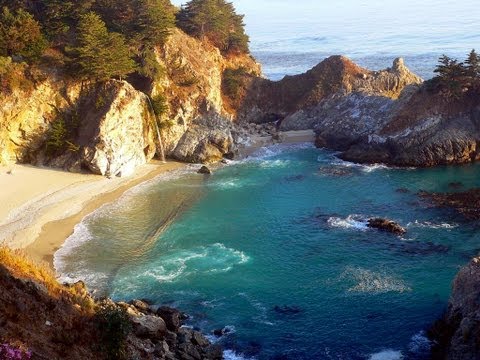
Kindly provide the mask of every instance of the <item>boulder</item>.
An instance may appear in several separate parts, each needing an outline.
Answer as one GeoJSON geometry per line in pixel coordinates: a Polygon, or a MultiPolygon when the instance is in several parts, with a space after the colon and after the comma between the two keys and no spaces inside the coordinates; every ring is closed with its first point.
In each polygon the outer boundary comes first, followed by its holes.
{"type": "Polygon", "coordinates": [[[164,306],[158,309],[156,313],[159,316],[165,321],[168,330],[173,332],[177,332],[181,326],[181,322],[182,316],[181,312],[173,308],[172,308],[164,306]]]}
{"type": "Polygon", "coordinates": [[[201,333],[197,331],[194,331],[192,335],[192,340],[193,344],[197,345],[201,347],[206,347],[210,345],[210,343],[208,339],[201,333]]]}
{"type": "Polygon", "coordinates": [[[199,174],[203,174],[208,175],[212,174],[212,171],[206,166],[202,166],[198,171],[199,174]]]}
{"type": "Polygon", "coordinates": [[[159,339],[163,339],[167,329],[166,325],[163,319],[159,317],[151,315],[142,315],[137,317],[133,316],[131,317],[134,327],[134,331],[136,335],[142,338],[159,339]]]}
{"type": "Polygon", "coordinates": [[[149,313],[150,311],[150,306],[145,302],[141,300],[133,300],[129,303],[133,306],[139,311],[145,314],[149,313]]]}
{"type": "Polygon", "coordinates": [[[368,227],[377,229],[392,233],[398,235],[402,235],[406,233],[406,229],[401,226],[397,223],[393,221],[387,219],[379,218],[371,218],[373,219],[369,219],[367,225],[368,227]]]}
{"type": "Polygon", "coordinates": [[[231,122],[213,111],[195,120],[188,130],[182,137],[172,154],[172,157],[180,161],[192,163],[205,163],[203,164],[218,162],[222,160],[225,154],[231,153],[234,149],[234,143],[232,133],[233,126],[231,122]]]}

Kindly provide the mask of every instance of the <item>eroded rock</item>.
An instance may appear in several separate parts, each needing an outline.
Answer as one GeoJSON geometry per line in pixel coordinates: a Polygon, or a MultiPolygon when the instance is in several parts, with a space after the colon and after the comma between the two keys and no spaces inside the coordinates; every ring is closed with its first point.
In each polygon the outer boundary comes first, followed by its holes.
{"type": "Polygon", "coordinates": [[[367,225],[368,227],[377,229],[398,235],[402,235],[406,233],[406,229],[401,226],[397,223],[393,221],[387,219],[379,218],[371,218],[373,219],[369,219],[367,225]]]}

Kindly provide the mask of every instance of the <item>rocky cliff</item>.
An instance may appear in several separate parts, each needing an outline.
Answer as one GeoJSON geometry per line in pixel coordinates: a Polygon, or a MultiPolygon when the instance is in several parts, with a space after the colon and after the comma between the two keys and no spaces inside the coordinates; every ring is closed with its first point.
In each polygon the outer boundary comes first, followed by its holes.
{"type": "Polygon", "coordinates": [[[38,75],[33,79],[24,74],[21,80],[29,84],[26,88],[19,87],[9,94],[0,94],[0,164],[20,162],[64,168],[73,171],[87,170],[97,174],[115,176],[130,174],[136,166],[146,163],[163,147],[167,156],[171,155],[182,161],[200,161],[207,162],[219,159],[226,152],[232,151],[233,144],[230,125],[236,110],[225,104],[222,88],[224,70],[245,68],[253,76],[260,76],[262,70],[250,55],[243,54],[224,57],[218,49],[207,43],[188,36],[179,29],[175,29],[165,45],[156,49],[157,66],[165,70],[155,79],[128,79],[129,82],[112,80],[101,85],[79,83],[51,69],[36,69],[38,75]],[[211,116],[215,124],[221,123],[225,125],[215,129],[208,129],[200,124],[211,116]],[[162,113],[155,112],[151,99],[161,99],[162,113]],[[191,148],[191,152],[185,151],[185,147],[191,148]],[[156,128],[157,118],[159,127],[158,132],[156,128]],[[216,134],[207,134],[203,131],[212,132],[216,134]]]}
{"type": "Polygon", "coordinates": [[[433,359],[462,360],[472,360],[480,358],[480,258],[476,257],[469,264],[460,270],[453,283],[452,290],[452,294],[447,311],[443,318],[436,323],[431,329],[430,334],[435,342],[433,350],[433,359]]]}
{"type": "Polygon", "coordinates": [[[31,263],[20,253],[14,253],[4,248],[0,248],[0,335],[0,359],[47,359],[51,360],[70,359],[139,359],[152,360],[171,359],[188,360],[193,359],[218,360],[223,358],[222,349],[211,344],[207,338],[200,332],[181,326],[187,315],[168,307],[151,306],[142,301],[132,301],[128,303],[115,303],[109,299],[97,300],[92,298],[82,282],[71,285],[60,285],[49,270],[31,263]],[[8,354],[17,353],[17,358],[8,354]]]}

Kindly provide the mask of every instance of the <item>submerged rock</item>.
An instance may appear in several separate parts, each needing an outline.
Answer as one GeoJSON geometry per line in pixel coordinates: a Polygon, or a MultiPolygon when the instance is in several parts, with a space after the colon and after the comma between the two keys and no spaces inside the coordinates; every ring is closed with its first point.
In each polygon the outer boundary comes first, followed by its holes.
{"type": "Polygon", "coordinates": [[[301,313],[302,311],[303,310],[298,307],[294,306],[283,305],[285,306],[280,306],[276,305],[274,308],[274,311],[280,314],[288,315],[297,314],[301,313]]]}
{"type": "Polygon", "coordinates": [[[397,223],[393,221],[387,219],[379,218],[373,218],[368,220],[367,226],[371,228],[373,228],[399,235],[402,235],[406,233],[406,229],[401,226],[397,223]]]}
{"type": "Polygon", "coordinates": [[[432,202],[435,206],[454,209],[455,210],[469,220],[480,220],[480,187],[463,192],[445,193],[431,193],[422,191],[417,194],[422,198],[432,202]]]}

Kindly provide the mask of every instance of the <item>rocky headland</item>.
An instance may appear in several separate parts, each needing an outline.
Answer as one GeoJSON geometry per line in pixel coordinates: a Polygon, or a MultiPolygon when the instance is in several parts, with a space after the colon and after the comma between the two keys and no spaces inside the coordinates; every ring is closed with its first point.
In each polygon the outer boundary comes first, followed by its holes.
{"type": "MultiPolygon", "coordinates": [[[[173,308],[148,305],[145,301],[134,300],[128,303],[120,302],[116,303],[108,299],[93,299],[82,282],[70,285],[59,284],[50,270],[31,263],[23,254],[0,247],[0,285],[2,289],[0,293],[0,339],[10,342],[4,350],[19,354],[15,359],[144,359],[154,360],[167,359],[203,359],[218,360],[223,358],[221,347],[213,345],[204,335],[183,325],[184,320],[189,317],[173,308]]],[[[0,358],[5,355],[0,348],[0,358]]]]}

